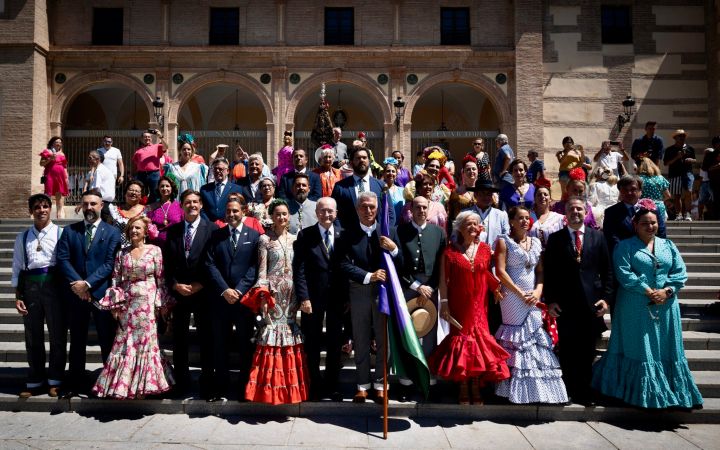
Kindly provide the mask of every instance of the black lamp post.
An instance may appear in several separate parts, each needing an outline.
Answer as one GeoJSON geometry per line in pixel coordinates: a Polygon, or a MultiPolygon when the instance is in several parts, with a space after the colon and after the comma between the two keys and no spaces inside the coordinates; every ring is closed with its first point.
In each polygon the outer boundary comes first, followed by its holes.
{"type": "Polygon", "coordinates": [[[623,113],[617,116],[618,129],[620,130],[624,127],[625,123],[629,122],[633,113],[633,108],[636,102],[632,96],[628,95],[622,102],[623,108],[623,113]]]}
{"type": "Polygon", "coordinates": [[[154,110],[154,115],[156,122],[161,130],[164,128],[164,112],[163,114],[164,103],[158,95],[152,103],[154,110]]]}
{"type": "Polygon", "coordinates": [[[402,117],[404,113],[405,102],[403,101],[401,97],[397,97],[397,98],[393,103],[395,109],[396,121],[395,119],[396,125],[396,131],[399,132],[400,130],[400,122],[402,117]]]}

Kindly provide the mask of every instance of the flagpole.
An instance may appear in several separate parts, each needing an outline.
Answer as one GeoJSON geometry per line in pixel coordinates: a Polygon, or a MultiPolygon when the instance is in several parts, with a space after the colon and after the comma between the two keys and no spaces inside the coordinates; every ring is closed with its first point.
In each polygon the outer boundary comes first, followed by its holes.
{"type": "Polygon", "coordinates": [[[384,390],[383,411],[383,439],[387,440],[388,434],[388,381],[387,377],[388,355],[389,349],[387,320],[387,315],[383,315],[384,317],[385,343],[384,341],[385,349],[385,359],[383,367],[383,386],[384,390]]]}

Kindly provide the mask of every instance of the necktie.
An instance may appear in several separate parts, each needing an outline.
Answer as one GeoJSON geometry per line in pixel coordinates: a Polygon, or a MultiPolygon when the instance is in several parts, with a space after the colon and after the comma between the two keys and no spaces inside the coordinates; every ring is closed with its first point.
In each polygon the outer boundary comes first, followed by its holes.
{"type": "Polygon", "coordinates": [[[188,224],[184,239],[184,247],[186,255],[186,258],[188,254],[189,254],[192,242],[192,232],[193,224],[188,224]]]}
{"type": "Polygon", "coordinates": [[[239,232],[237,228],[236,227],[233,231],[231,238],[233,249],[234,252],[237,249],[239,237],[239,232]]]}
{"type": "Polygon", "coordinates": [[[93,236],[93,230],[95,226],[94,224],[91,224],[86,227],[85,240],[86,251],[88,251],[92,242],[93,236]]]}
{"type": "Polygon", "coordinates": [[[215,192],[216,200],[219,200],[222,194],[222,183],[217,182],[216,185],[215,192]]]}
{"type": "Polygon", "coordinates": [[[303,209],[302,204],[298,210],[298,231],[302,230],[303,229],[302,210],[303,209]]]}
{"type": "Polygon", "coordinates": [[[328,229],[329,230],[325,230],[324,243],[327,253],[330,254],[332,250],[332,244],[330,238],[330,230],[328,229]]]}
{"type": "Polygon", "coordinates": [[[579,263],[580,262],[582,251],[582,236],[580,230],[575,230],[575,237],[576,257],[579,263]]]}
{"type": "Polygon", "coordinates": [[[362,193],[365,192],[364,179],[360,178],[358,180],[357,186],[358,184],[358,193],[362,193]]]}

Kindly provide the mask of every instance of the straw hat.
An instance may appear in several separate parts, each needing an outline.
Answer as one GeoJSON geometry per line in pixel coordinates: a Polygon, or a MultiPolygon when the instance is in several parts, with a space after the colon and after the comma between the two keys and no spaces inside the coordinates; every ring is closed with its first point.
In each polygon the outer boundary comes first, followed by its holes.
{"type": "Polygon", "coordinates": [[[407,302],[407,307],[415,330],[418,338],[422,338],[431,332],[437,320],[438,316],[437,308],[436,307],[432,300],[427,300],[422,307],[418,303],[419,296],[407,302]]]}

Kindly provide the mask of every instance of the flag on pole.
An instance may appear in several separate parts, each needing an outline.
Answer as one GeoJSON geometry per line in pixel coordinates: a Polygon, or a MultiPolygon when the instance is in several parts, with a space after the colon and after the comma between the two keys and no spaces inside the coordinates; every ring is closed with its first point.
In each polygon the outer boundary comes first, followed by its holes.
{"type": "MultiPolygon", "coordinates": [[[[387,333],[389,337],[389,355],[391,355],[391,364],[393,373],[413,381],[418,387],[426,398],[429,394],[430,378],[429,368],[411,319],[396,269],[389,252],[383,251],[382,264],[387,276],[385,282],[381,284],[379,292],[379,311],[389,316],[387,333]]],[[[390,233],[389,218],[389,210],[388,197],[386,193],[382,197],[383,207],[380,219],[380,231],[383,236],[389,237],[390,233]]]]}

